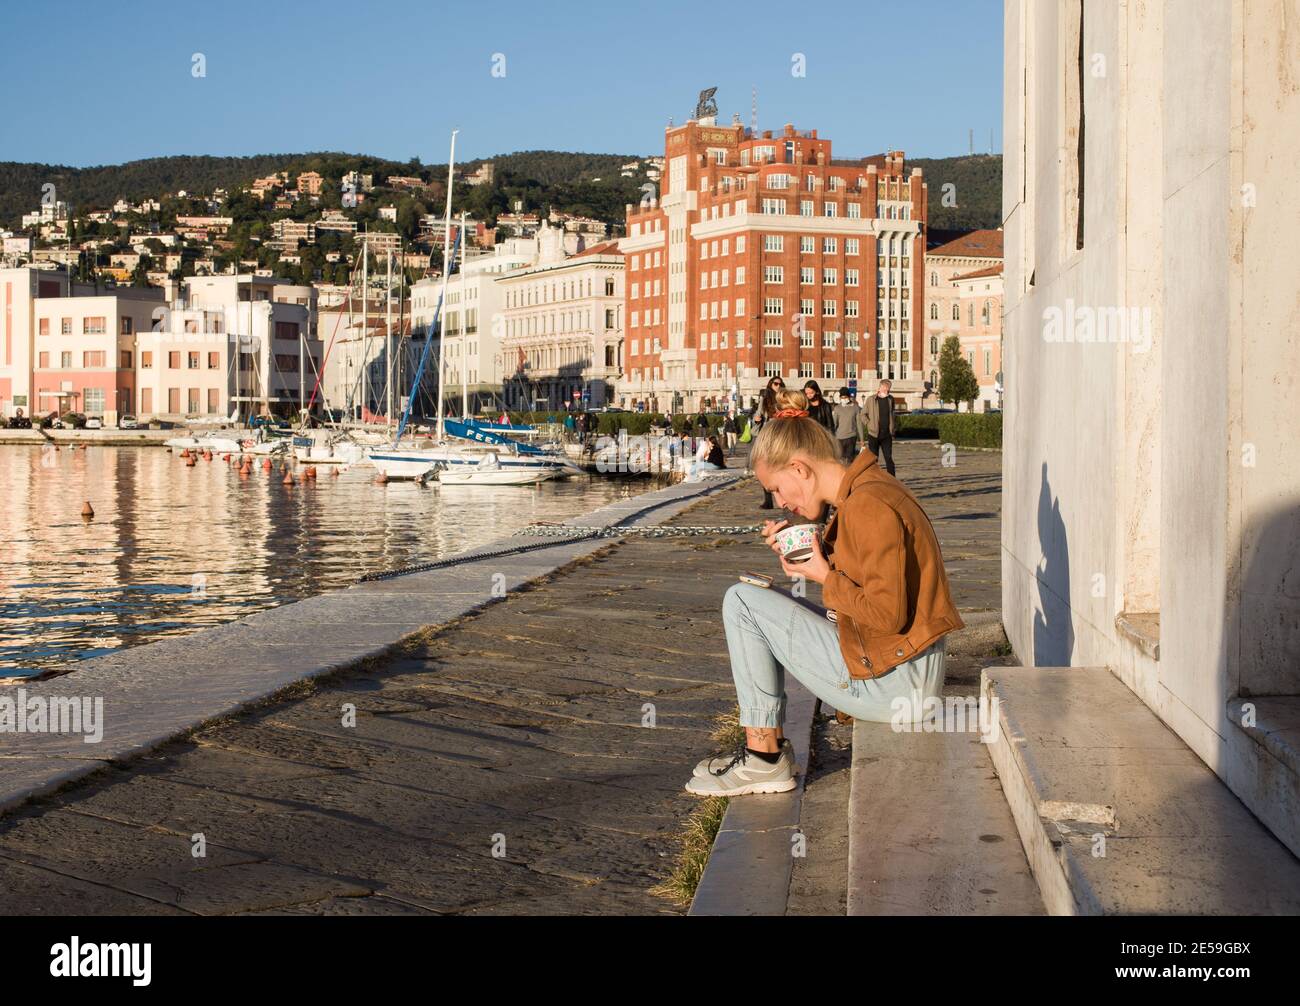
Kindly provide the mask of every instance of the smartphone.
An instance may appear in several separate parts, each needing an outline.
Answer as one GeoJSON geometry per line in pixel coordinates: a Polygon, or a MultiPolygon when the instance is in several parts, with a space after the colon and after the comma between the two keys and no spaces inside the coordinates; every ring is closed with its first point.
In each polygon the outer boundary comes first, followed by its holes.
{"type": "Polygon", "coordinates": [[[761,573],[743,572],[737,577],[741,582],[751,584],[760,587],[767,588],[771,586],[772,582],[772,577],[761,573]]]}

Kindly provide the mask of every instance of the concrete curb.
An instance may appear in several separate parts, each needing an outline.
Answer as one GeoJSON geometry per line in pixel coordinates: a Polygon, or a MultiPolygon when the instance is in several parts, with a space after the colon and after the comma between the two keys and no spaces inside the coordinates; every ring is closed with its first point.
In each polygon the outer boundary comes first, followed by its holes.
{"type": "Polygon", "coordinates": [[[793,869],[792,838],[799,833],[800,814],[806,778],[816,697],[788,673],[786,677],[787,706],[786,735],[792,742],[799,776],[796,788],[788,793],[734,798],[729,803],[688,914],[694,916],[785,915],[793,869]]]}
{"type": "MultiPolygon", "coordinates": [[[[370,582],[262,611],[237,621],[184,636],[168,638],[87,661],[68,675],[0,687],[0,699],[48,700],[76,698],[103,699],[102,741],[87,744],[82,733],[29,732],[19,735],[0,734],[0,813],[115,763],[141,755],[202,724],[256,705],[295,683],[355,667],[369,659],[385,656],[403,641],[427,629],[453,621],[610,544],[609,538],[549,544],[530,553],[475,560],[477,554],[539,540],[509,537],[466,551],[464,565],[370,582]]],[[[572,525],[607,527],[621,521],[641,525],[659,524],[701,499],[742,479],[741,472],[727,472],[693,483],[684,482],[611,504],[565,522],[572,525]]]]}

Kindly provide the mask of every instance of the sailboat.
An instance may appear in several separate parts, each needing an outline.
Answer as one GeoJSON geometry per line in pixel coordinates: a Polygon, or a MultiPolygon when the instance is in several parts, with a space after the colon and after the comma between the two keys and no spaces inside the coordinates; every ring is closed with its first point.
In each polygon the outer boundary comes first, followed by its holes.
{"type": "MultiPolygon", "coordinates": [[[[448,423],[444,414],[444,379],[440,350],[436,429],[432,442],[420,446],[402,443],[433,342],[432,331],[440,328],[450,273],[455,266],[465,233],[464,216],[453,243],[452,236],[452,197],[457,129],[452,134],[449,160],[445,220],[442,286],[429,335],[426,339],[414,377],[410,394],[392,443],[366,449],[366,460],[388,479],[425,479],[437,472],[467,472],[478,467],[490,453],[495,472],[527,474],[526,483],[573,473],[574,469],[567,459],[530,450],[525,446],[495,434],[491,440],[474,436],[457,441],[448,439],[448,423]]],[[[462,370],[462,394],[467,398],[467,388],[462,370]]],[[[462,423],[462,433],[471,428],[462,423]]],[[[499,482],[481,482],[477,484],[504,484],[499,482]]],[[[467,399],[461,411],[466,412],[467,399]]]]}
{"type": "Polygon", "coordinates": [[[510,468],[502,466],[498,453],[491,451],[484,453],[476,463],[455,468],[439,468],[437,475],[440,485],[495,486],[518,485],[535,485],[557,476],[557,470],[548,467],[510,468]]]}

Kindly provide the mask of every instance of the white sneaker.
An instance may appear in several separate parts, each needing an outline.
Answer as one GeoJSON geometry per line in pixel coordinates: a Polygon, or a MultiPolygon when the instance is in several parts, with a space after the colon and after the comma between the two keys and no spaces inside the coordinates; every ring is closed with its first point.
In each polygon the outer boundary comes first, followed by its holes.
{"type": "Polygon", "coordinates": [[[686,785],[687,792],[702,796],[732,796],[787,792],[795,788],[797,784],[792,748],[787,744],[782,746],[777,762],[769,763],[753,755],[743,746],[726,759],[712,759],[713,764],[704,776],[695,776],[686,785]]]}

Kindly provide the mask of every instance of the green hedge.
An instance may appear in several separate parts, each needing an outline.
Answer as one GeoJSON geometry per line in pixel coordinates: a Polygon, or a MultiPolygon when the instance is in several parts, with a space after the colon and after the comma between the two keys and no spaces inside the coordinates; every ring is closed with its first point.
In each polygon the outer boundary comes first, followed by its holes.
{"type": "MultiPolygon", "coordinates": [[[[698,414],[676,415],[670,420],[661,414],[654,413],[616,412],[612,413],[592,413],[598,420],[597,434],[614,436],[624,429],[632,436],[648,434],[652,427],[670,427],[678,434],[685,432],[696,435],[698,414]]],[[[562,411],[542,412],[508,412],[511,423],[533,425],[552,423],[563,424],[566,414],[562,411]]],[[[724,420],[721,415],[708,415],[709,431],[712,435],[718,432],[724,420]]]]}
{"type": "Polygon", "coordinates": [[[1002,414],[959,413],[939,416],[938,432],[940,441],[962,447],[1002,448],[1002,414]]]}
{"type": "Polygon", "coordinates": [[[900,414],[896,416],[896,437],[903,438],[933,439],[939,436],[939,422],[944,416],[939,414],[900,414]]]}

